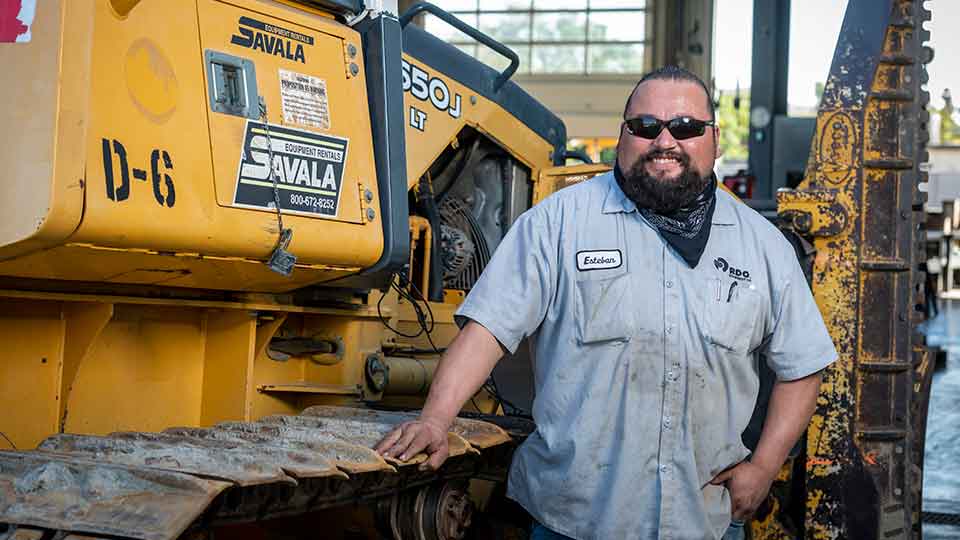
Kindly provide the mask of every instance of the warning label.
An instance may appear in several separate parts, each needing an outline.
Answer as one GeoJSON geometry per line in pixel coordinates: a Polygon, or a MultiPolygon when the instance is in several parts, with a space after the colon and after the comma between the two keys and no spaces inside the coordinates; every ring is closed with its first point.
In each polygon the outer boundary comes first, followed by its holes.
{"type": "Polygon", "coordinates": [[[298,124],[323,129],[330,129],[330,123],[327,90],[325,81],[321,78],[280,69],[279,71],[282,109],[284,124],[298,124]]]}
{"type": "Polygon", "coordinates": [[[275,177],[280,210],[332,217],[337,215],[348,144],[348,139],[317,134],[312,132],[270,124],[268,134],[265,123],[247,121],[234,201],[235,206],[263,209],[275,209],[274,179],[271,175],[271,169],[275,177]]]}

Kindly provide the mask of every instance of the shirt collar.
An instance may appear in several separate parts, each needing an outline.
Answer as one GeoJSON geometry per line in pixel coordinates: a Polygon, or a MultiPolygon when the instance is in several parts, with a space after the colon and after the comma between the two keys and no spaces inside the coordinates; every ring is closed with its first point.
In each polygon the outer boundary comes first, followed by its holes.
{"type": "MultiPolygon", "coordinates": [[[[612,170],[604,175],[607,183],[607,191],[601,212],[605,214],[636,212],[637,208],[634,202],[627,197],[617,183],[612,170]]],[[[711,223],[718,225],[736,225],[737,221],[735,209],[733,205],[742,203],[734,198],[725,191],[723,187],[717,187],[717,202],[711,223]]]]}
{"type": "Polygon", "coordinates": [[[607,183],[607,192],[602,209],[602,213],[606,214],[635,212],[637,208],[634,202],[627,197],[619,186],[612,170],[604,175],[607,183]]]}
{"type": "Polygon", "coordinates": [[[713,215],[712,224],[716,225],[735,226],[738,222],[735,205],[744,203],[730,195],[722,186],[718,186],[716,193],[716,204],[713,215]]]}

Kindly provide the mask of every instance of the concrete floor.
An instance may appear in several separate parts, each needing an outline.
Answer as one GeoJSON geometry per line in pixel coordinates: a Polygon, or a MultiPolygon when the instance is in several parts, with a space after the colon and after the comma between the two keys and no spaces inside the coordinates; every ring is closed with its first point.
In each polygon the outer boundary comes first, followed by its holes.
{"type": "MultiPolygon", "coordinates": [[[[947,362],[935,371],[930,398],[925,453],[923,488],[923,511],[960,514],[960,431],[960,351],[960,300],[941,300],[939,315],[925,324],[923,330],[927,336],[929,346],[938,346],[947,351],[947,362]]],[[[943,540],[960,538],[960,525],[944,525],[925,523],[923,529],[925,540],[943,540]]]]}

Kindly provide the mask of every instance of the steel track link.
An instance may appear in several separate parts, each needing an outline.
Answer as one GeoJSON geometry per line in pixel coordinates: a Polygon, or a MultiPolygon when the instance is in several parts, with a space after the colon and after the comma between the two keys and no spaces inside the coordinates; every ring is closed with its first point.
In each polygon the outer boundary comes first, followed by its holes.
{"type": "Polygon", "coordinates": [[[228,422],[209,428],[170,428],[161,433],[116,433],[106,436],[60,434],[49,437],[34,451],[0,451],[0,540],[46,540],[74,535],[149,540],[174,540],[187,532],[223,524],[247,522],[301,514],[350,503],[373,500],[437,482],[478,477],[503,480],[514,446],[512,438],[496,425],[476,419],[457,419],[449,432],[450,458],[438,472],[419,469],[426,456],[418,455],[405,462],[380,457],[371,448],[398,423],[414,418],[416,414],[333,407],[312,407],[297,416],[271,416],[256,422],[228,422]]]}

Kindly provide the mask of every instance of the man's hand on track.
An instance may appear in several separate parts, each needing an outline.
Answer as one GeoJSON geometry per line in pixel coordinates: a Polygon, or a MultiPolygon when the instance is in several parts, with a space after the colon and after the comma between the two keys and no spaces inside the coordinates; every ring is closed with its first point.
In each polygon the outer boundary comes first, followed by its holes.
{"type": "Polygon", "coordinates": [[[376,445],[375,450],[385,457],[391,457],[405,462],[423,451],[429,456],[425,467],[436,470],[442,465],[449,455],[447,436],[448,429],[437,422],[422,418],[401,424],[389,433],[376,445]]]}

